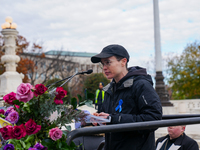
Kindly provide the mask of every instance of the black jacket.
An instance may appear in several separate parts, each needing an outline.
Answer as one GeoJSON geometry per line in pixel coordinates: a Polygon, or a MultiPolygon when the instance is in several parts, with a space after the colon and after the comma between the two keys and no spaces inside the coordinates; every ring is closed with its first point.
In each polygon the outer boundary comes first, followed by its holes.
{"type": "MultiPolygon", "coordinates": [[[[116,84],[114,80],[109,84],[103,88],[105,92],[105,97],[102,108],[102,112],[109,113],[111,117],[111,124],[116,124],[129,123],[159,120],[162,118],[162,108],[161,103],[159,97],[155,91],[153,87],[153,83],[150,75],[147,76],[146,69],[139,67],[133,67],[129,69],[128,74],[124,77],[116,84]],[[119,105],[120,98],[123,100],[122,109],[120,113],[118,108],[116,112],[115,108],[119,105]]],[[[149,130],[124,132],[110,133],[106,133],[105,140],[105,149],[108,150],[155,150],[155,143],[154,130],[153,129],[149,130]]]]}
{"type": "MultiPolygon", "coordinates": [[[[176,139],[169,149],[167,150],[199,150],[199,148],[197,142],[189,137],[184,133],[182,134],[184,135],[182,135],[176,139]]],[[[162,137],[158,139],[157,138],[156,145],[156,150],[160,150],[160,149],[167,139],[169,139],[169,135],[162,137]]]]}

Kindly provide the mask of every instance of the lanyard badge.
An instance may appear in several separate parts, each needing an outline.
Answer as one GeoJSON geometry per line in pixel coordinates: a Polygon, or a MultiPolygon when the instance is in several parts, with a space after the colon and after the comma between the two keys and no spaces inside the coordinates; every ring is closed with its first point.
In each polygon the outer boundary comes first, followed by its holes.
{"type": "Polygon", "coordinates": [[[119,112],[123,111],[122,110],[122,108],[123,100],[121,99],[120,98],[118,106],[115,108],[115,110],[116,112],[119,108],[119,112]]]}

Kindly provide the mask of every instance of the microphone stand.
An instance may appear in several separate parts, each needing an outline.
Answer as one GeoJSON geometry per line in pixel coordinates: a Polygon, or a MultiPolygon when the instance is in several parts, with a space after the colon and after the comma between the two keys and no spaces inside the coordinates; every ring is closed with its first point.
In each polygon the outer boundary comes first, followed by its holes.
{"type": "MultiPolygon", "coordinates": [[[[76,73],[72,76],[68,77],[68,81],[67,79],[62,85],[58,86],[61,87],[69,81],[75,76],[81,73],[78,72],[76,73]]],[[[55,88],[49,92],[51,94],[55,92],[56,90],[56,88],[55,88]]],[[[61,81],[60,79],[59,83],[61,81]]],[[[67,78],[63,79],[64,80],[67,78]]]]}
{"type": "MultiPolygon", "coordinates": [[[[58,81],[47,86],[49,89],[52,85],[53,85],[59,82],[66,80],[65,82],[61,85],[58,87],[61,87],[65,84],[75,76],[79,74],[84,74],[85,73],[89,74],[93,72],[93,71],[91,68],[90,70],[82,72],[77,72],[73,75],[64,79],[58,81]],[[69,79],[67,80],[65,79],[69,79]],[[48,87],[48,86],[49,86],[50,87],[48,87]]],[[[51,94],[56,91],[56,88],[55,88],[49,92],[51,94]]]]}
{"type": "Polygon", "coordinates": [[[52,85],[56,85],[55,84],[65,80],[71,78],[69,77],[73,77],[71,76],[68,77],[63,79],[55,82],[46,86],[46,87],[50,88],[52,85]]]}

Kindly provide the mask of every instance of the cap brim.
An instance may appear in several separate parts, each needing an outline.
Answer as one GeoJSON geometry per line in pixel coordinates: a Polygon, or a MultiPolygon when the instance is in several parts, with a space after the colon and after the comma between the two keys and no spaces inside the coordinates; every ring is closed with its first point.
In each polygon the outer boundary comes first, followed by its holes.
{"type": "Polygon", "coordinates": [[[91,60],[94,64],[95,63],[101,62],[101,58],[107,58],[113,56],[113,54],[103,53],[101,53],[96,55],[92,57],[91,56],[91,60]]]}

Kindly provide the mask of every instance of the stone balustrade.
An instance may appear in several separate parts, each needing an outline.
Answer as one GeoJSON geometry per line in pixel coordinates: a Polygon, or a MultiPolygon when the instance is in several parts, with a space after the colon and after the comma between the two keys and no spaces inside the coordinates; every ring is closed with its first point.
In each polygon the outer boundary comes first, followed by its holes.
{"type": "Polygon", "coordinates": [[[172,102],[174,106],[172,107],[163,107],[163,114],[196,114],[200,113],[200,99],[189,99],[187,100],[170,100],[171,104],[172,102]]]}

